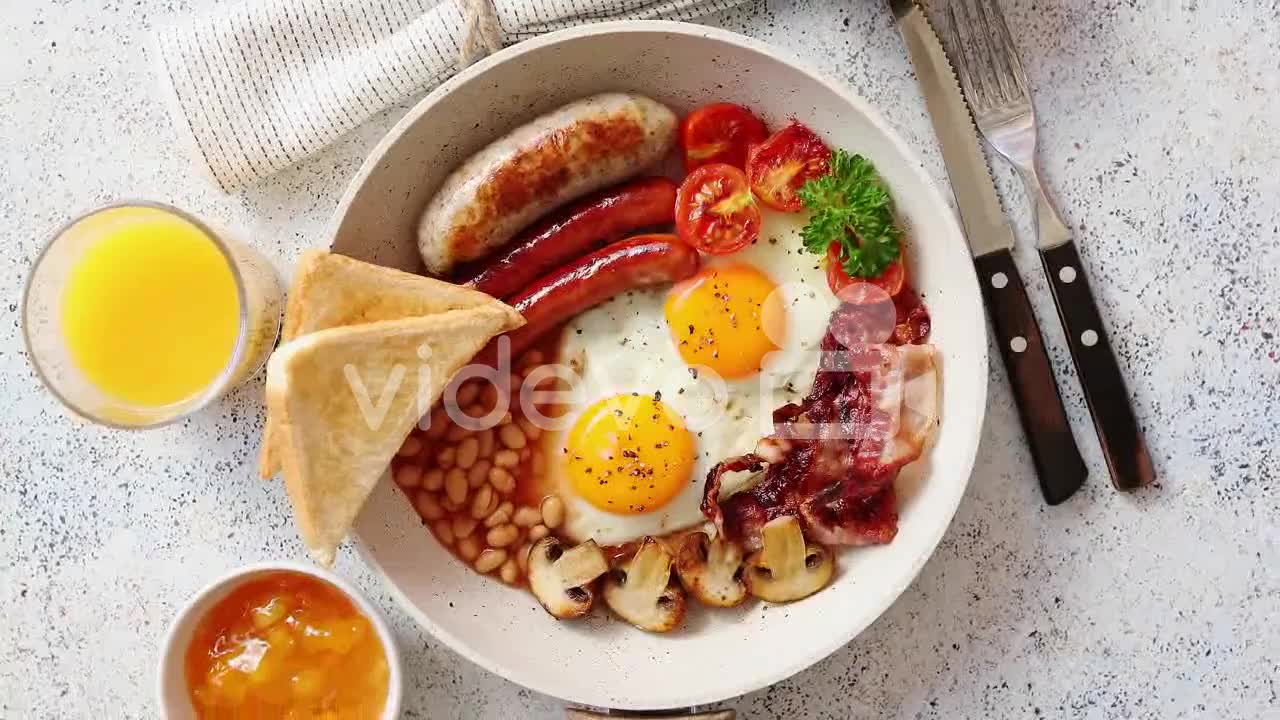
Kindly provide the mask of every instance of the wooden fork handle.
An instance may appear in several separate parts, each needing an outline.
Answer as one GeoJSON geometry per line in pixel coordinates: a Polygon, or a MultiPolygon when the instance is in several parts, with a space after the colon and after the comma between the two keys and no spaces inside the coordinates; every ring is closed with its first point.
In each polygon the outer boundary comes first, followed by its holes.
{"type": "Polygon", "coordinates": [[[1143,434],[1136,419],[1122,373],[1112,348],[1075,244],[1069,241],[1040,253],[1073,360],[1113,484],[1119,490],[1130,491],[1152,483],[1155,475],[1143,434]]]}
{"type": "Polygon", "coordinates": [[[1016,404],[1045,500],[1052,506],[1066,500],[1081,487],[1088,473],[1073,436],[1036,318],[1010,250],[1003,249],[976,257],[975,264],[985,302],[1015,398],[1016,404]]]}

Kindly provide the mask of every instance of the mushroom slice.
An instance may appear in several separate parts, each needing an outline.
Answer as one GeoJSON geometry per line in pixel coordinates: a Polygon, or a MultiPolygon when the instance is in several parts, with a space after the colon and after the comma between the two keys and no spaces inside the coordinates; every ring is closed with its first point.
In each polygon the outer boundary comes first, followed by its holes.
{"type": "Polygon", "coordinates": [[[744,578],[750,594],[770,602],[788,602],[807,597],[825,586],[834,574],[834,560],[831,551],[820,545],[806,543],[797,518],[789,515],[776,518],[761,528],[763,548],[748,558],[744,578]]]}
{"type": "Polygon", "coordinates": [[[735,543],[719,538],[712,540],[704,532],[694,532],[685,537],[676,560],[676,569],[681,582],[687,591],[704,604],[716,607],[731,607],[741,604],[748,596],[747,587],[742,578],[743,555],[740,547],[735,543]]]}
{"type": "Polygon", "coordinates": [[[567,619],[584,616],[591,608],[594,600],[594,593],[591,587],[592,582],[609,569],[603,551],[591,540],[567,550],[556,536],[548,536],[539,541],[529,550],[528,565],[528,580],[532,591],[546,611],[556,618],[567,619]]]}
{"type": "Polygon", "coordinates": [[[686,601],[683,591],[671,579],[672,555],[664,546],[651,537],[646,537],[634,556],[614,569],[605,579],[603,592],[606,603],[619,616],[641,629],[654,632],[666,632],[678,627],[686,613],[686,601]]]}

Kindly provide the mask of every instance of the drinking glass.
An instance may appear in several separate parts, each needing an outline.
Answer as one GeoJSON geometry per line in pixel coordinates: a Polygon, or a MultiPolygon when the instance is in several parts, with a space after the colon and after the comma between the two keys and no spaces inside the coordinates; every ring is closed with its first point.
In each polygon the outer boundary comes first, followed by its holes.
{"type": "MultiPolygon", "coordinates": [[[[129,202],[96,209],[75,219],[57,231],[36,259],[27,281],[22,310],[24,338],[28,355],[44,385],[70,410],[80,417],[115,428],[132,429],[155,427],[179,420],[205,407],[261,370],[280,332],[283,290],[279,275],[261,254],[178,208],[152,202],[129,202]],[[205,387],[179,400],[162,404],[146,404],[105,391],[90,378],[71,350],[64,325],[67,314],[78,310],[67,303],[73,274],[91,249],[104,240],[131,227],[128,223],[155,223],[154,228],[180,228],[187,238],[209,243],[225,262],[234,282],[239,314],[233,349],[218,373],[205,387]]],[[[113,262],[91,270],[105,275],[107,286],[118,276],[122,285],[150,281],[161,288],[165,267],[130,266],[131,259],[113,258],[113,262]]],[[[191,292],[162,307],[149,307],[147,302],[127,310],[136,315],[128,322],[145,323],[150,312],[189,313],[197,324],[202,303],[214,301],[191,292]]],[[[112,353],[112,362],[134,362],[148,349],[113,340],[103,351],[112,353]]],[[[195,353],[189,344],[167,348],[170,358],[181,359],[182,352],[195,353]]],[[[201,362],[218,362],[204,357],[201,362]]]]}

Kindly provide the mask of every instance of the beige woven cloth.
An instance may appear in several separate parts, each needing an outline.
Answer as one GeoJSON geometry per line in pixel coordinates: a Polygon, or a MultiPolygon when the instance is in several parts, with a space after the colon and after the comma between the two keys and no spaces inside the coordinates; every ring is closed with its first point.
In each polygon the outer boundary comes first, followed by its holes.
{"type": "Polygon", "coordinates": [[[156,32],[156,58],[176,127],[190,139],[198,160],[225,191],[234,191],[291,165],[327,146],[381,110],[422,95],[469,64],[504,46],[536,35],[589,22],[623,19],[692,19],[733,7],[744,0],[383,0],[242,0],[223,4],[206,14],[182,19],[156,32]]]}

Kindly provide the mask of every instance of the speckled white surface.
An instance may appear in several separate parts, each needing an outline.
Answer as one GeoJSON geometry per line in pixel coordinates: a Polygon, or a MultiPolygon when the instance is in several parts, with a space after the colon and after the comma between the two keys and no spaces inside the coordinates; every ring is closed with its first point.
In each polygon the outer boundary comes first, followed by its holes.
{"type": "MultiPolygon", "coordinates": [[[[1158,488],[1124,497],[1110,489],[1029,237],[1031,221],[1010,171],[997,170],[1023,244],[1019,252],[1092,476],[1085,491],[1054,510],[1040,501],[1001,365],[994,361],[988,416],[973,483],[946,538],[913,587],[859,639],[818,665],[779,685],[726,703],[750,720],[870,717],[1280,718],[1280,497],[1280,171],[1280,4],[1269,2],[1096,3],[1085,0],[1004,0],[1038,93],[1046,168],[1076,233],[1162,478],[1158,488]]],[[[21,348],[18,307],[23,278],[42,241],[72,213],[116,198],[141,197],[167,201],[232,225],[284,267],[305,247],[318,243],[345,182],[399,110],[371,123],[325,154],[241,196],[224,196],[192,169],[157,100],[146,55],[149,27],[200,3],[61,0],[7,4],[0,18],[0,286],[6,318],[0,334],[0,718],[153,717],[153,666],[159,640],[175,607],[212,576],[247,561],[302,558],[279,483],[259,483],[251,473],[261,419],[260,387],[250,387],[189,422],[144,434],[119,434],[72,422],[38,385],[21,348]]],[[[906,57],[880,3],[768,2],[715,21],[800,53],[877,104],[941,177],[941,164],[906,57]]],[[[561,705],[478,670],[417,629],[348,551],[337,566],[389,612],[408,664],[407,718],[555,718],[561,705]]]]}

